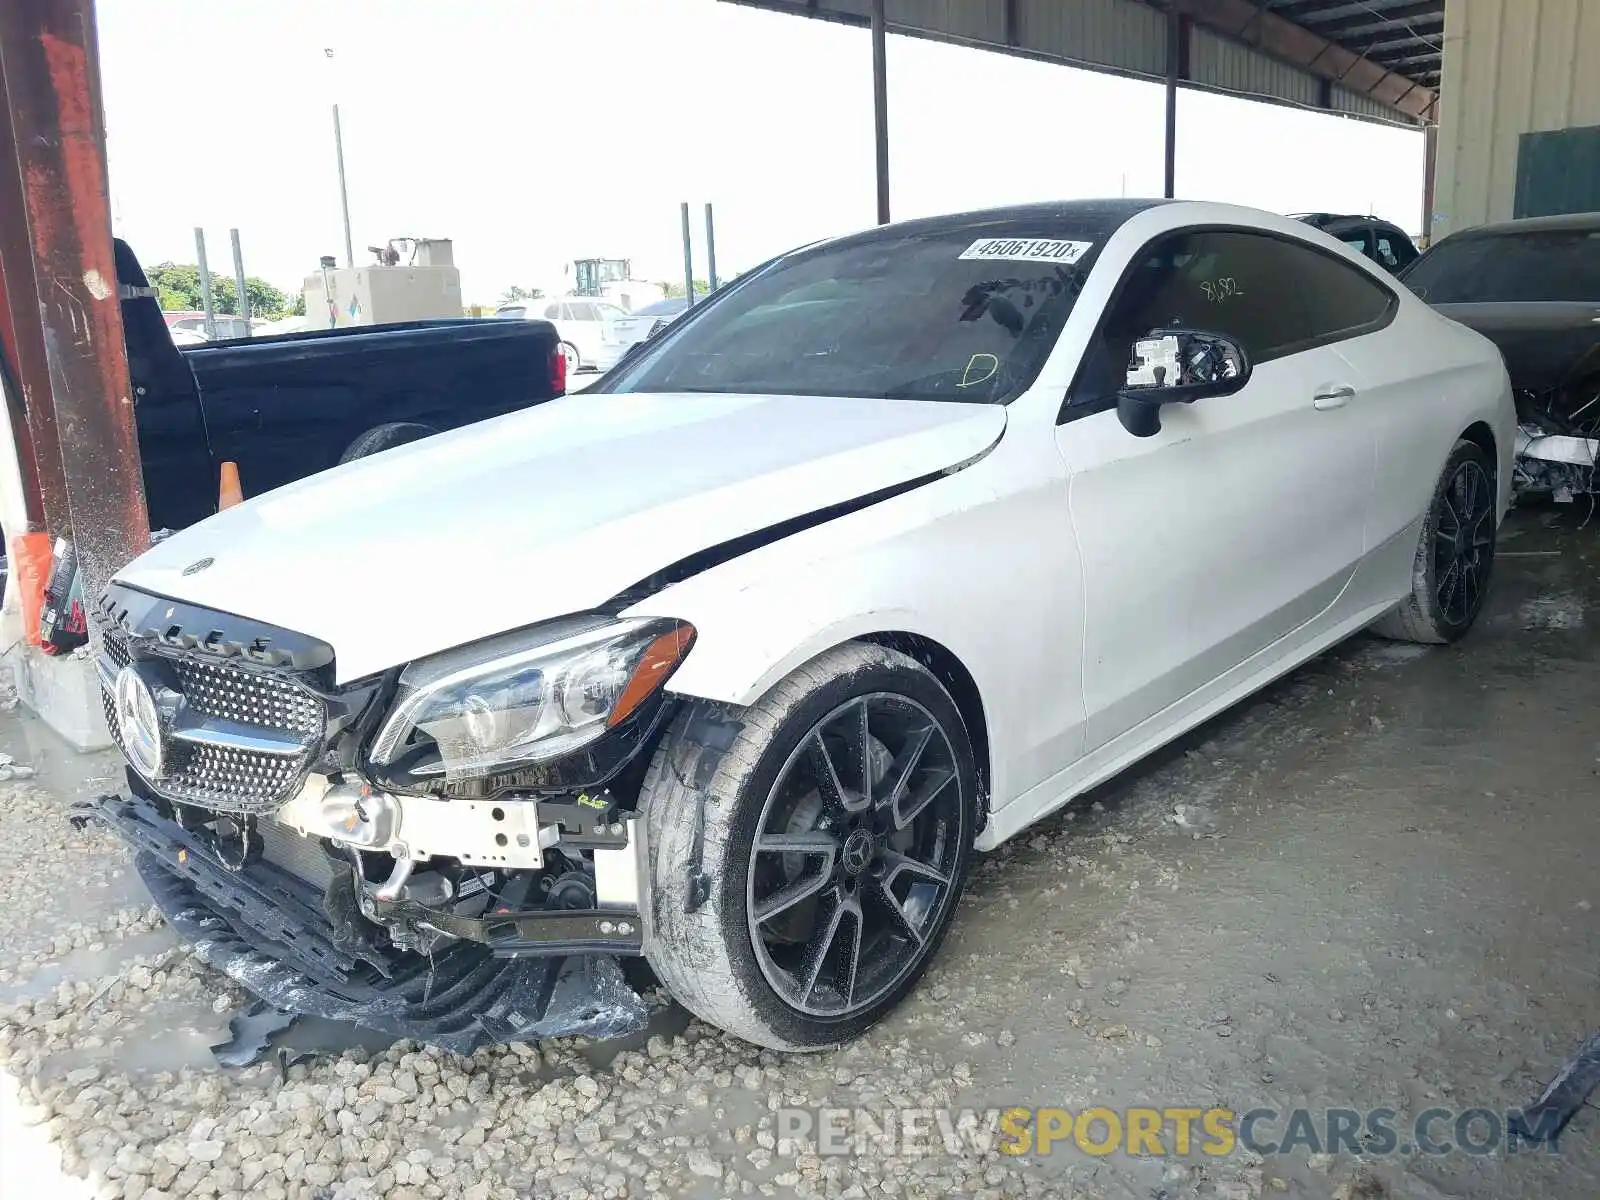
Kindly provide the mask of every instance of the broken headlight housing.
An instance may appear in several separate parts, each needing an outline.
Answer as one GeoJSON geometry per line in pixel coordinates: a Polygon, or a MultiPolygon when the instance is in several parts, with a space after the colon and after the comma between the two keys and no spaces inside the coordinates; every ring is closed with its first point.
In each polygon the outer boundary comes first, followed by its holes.
{"type": "Polygon", "coordinates": [[[400,773],[420,783],[462,784],[562,758],[591,745],[650,701],[687,654],[695,633],[691,625],[673,620],[582,617],[497,637],[414,662],[403,671],[391,710],[372,743],[368,759],[386,775],[400,773]]]}

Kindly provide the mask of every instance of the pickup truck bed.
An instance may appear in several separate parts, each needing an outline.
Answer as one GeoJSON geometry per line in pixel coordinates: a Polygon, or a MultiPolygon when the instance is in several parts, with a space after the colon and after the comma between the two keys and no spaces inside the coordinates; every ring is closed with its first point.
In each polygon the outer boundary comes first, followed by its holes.
{"type": "Polygon", "coordinates": [[[263,337],[181,348],[174,344],[142,268],[125,242],[117,241],[117,265],[151,527],[182,528],[216,511],[219,467],[227,459],[238,464],[244,494],[255,495],[336,465],[351,443],[368,430],[394,422],[417,423],[437,432],[506,413],[562,395],[565,385],[555,328],[547,322],[451,319],[263,337]]]}

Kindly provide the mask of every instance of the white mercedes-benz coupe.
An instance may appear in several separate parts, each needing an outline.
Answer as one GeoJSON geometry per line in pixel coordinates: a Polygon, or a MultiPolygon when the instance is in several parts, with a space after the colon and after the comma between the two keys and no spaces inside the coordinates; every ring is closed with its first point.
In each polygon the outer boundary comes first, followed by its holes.
{"type": "Polygon", "coordinates": [[[590,391],[382,453],[257,497],[171,537],[122,569],[100,603],[106,711],[130,763],[128,794],[99,800],[95,814],[133,843],[146,884],[199,954],[273,1002],[455,1047],[562,1033],[620,1034],[643,1024],[638,959],[693,1013],[758,1044],[796,1050],[838,1045],[885,1015],[918,980],[948,929],[975,849],[988,849],[1320,651],[1365,628],[1430,644],[1461,638],[1481,610],[1510,489],[1515,416],[1501,356],[1485,338],[1436,314],[1374,265],[1303,222],[1207,202],[1102,201],[1031,205],[895,224],[801,248],[751,272],[642,344],[590,391]]]}

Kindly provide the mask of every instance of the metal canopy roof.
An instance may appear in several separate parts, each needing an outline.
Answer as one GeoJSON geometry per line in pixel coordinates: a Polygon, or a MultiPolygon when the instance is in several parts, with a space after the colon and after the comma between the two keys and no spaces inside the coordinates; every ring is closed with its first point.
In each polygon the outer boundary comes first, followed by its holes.
{"type": "MultiPolygon", "coordinates": [[[[1420,125],[1434,122],[1442,61],[1445,0],[886,0],[887,28],[896,32],[1145,79],[1163,79],[1168,72],[1168,37],[1176,38],[1178,78],[1183,86],[1342,113],[1364,119],[1420,125]]],[[[868,26],[872,0],[728,0],[760,9],[868,26]]]]}
{"type": "Polygon", "coordinates": [[[1445,0],[1267,0],[1262,7],[1359,55],[1436,92],[1441,81],[1445,12],[1445,0]]]}

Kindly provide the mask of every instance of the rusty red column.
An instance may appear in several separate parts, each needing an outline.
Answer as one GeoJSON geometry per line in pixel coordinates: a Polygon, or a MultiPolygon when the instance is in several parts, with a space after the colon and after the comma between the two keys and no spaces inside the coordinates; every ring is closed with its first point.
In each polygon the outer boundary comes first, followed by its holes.
{"type": "MultiPolygon", "coordinates": [[[[77,548],[86,596],[92,600],[117,568],[148,545],[149,534],[112,243],[104,132],[92,0],[0,0],[0,64],[32,260],[49,395],[26,393],[28,405],[50,405],[65,482],[71,534],[77,548]]],[[[17,213],[0,206],[0,244],[9,243],[17,213]]],[[[36,431],[49,423],[28,414],[38,457],[46,455],[36,431]]]]}

